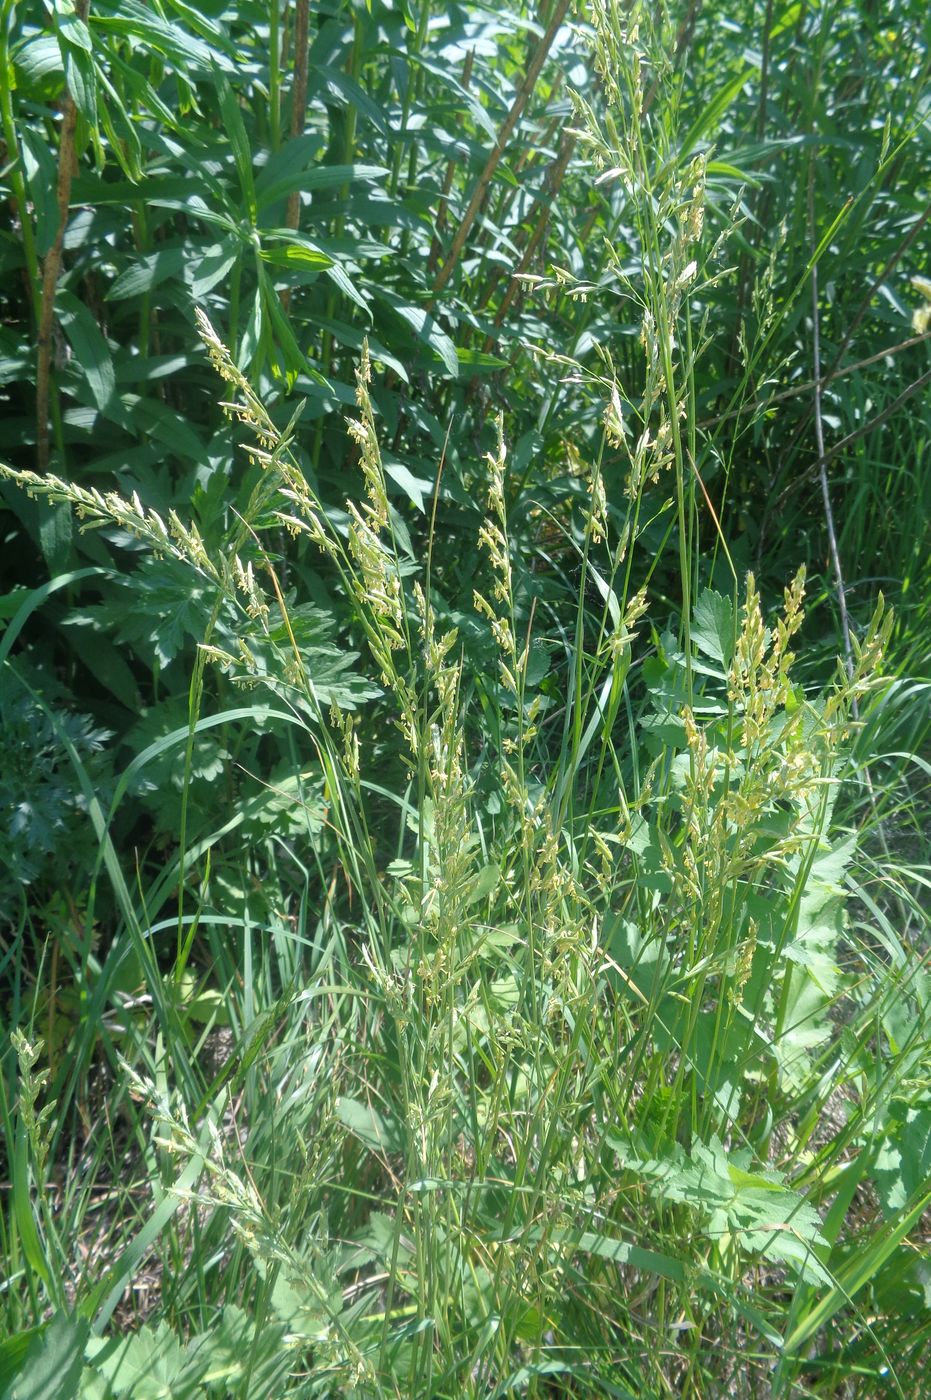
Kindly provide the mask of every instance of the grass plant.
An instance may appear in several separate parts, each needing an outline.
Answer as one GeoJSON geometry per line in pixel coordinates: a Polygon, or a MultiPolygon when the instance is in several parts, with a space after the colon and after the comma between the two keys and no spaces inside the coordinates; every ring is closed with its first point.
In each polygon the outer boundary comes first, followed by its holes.
{"type": "Polygon", "coordinates": [[[37,103],[60,70],[78,154],[70,213],[33,203],[52,121],[2,97],[19,293],[6,342],[10,420],[52,460],[0,463],[17,560],[39,551],[52,577],[4,596],[0,705],[13,742],[0,770],[16,841],[0,953],[9,1039],[0,1076],[0,1136],[9,1185],[0,1212],[0,1393],[25,1397],[405,1397],[917,1396],[931,1355],[928,853],[929,706],[927,537],[915,509],[929,460],[920,389],[927,346],[899,294],[925,217],[903,174],[927,169],[926,36],[908,4],[890,34],[868,5],[738,6],[725,29],[698,7],[595,4],[576,22],[558,0],[540,13],[372,9],[58,5],[50,32],[0,6],[0,60],[37,103]],[[35,385],[29,346],[50,295],[74,358],[52,365],[38,433],[23,407],[35,385]],[[841,140],[858,153],[849,196],[837,188],[841,140]],[[101,648],[92,685],[79,637],[101,648]],[[57,240],[65,271],[42,281],[57,240]]]}

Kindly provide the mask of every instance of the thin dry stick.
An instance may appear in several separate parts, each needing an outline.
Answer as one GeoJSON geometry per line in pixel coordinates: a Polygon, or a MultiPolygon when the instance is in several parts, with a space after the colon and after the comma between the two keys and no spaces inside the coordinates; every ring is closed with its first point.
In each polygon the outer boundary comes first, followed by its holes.
{"type": "Polygon", "coordinates": [[[572,0],[558,0],[548,27],[534,54],[521,87],[499,132],[494,147],[476,184],[469,204],[461,220],[443,265],[436,277],[433,289],[434,298],[445,287],[458,263],[470,231],[483,201],[488,185],[492,179],[522,112],[533,91],[544,63],[572,0]]]}
{"type": "MultiPolygon", "coordinates": [[[[560,152],[551,170],[547,183],[545,196],[538,202],[541,207],[539,218],[517,266],[512,272],[508,286],[495,315],[495,326],[501,326],[513,302],[523,287],[522,276],[530,265],[546,233],[551,212],[563,180],[576,143],[576,138],[567,132],[564,136],[560,152]]],[[[484,345],[485,352],[490,351],[495,342],[495,336],[488,335],[484,345]]],[[[495,279],[479,309],[488,302],[496,284],[495,279]]]]}
{"type": "MultiPolygon", "coordinates": [[[[440,237],[445,227],[447,216],[448,200],[457,167],[456,159],[451,158],[447,165],[435,222],[435,231],[431,244],[427,265],[428,273],[433,275],[440,256],[441,248],[440,237]]],[[[474,49],[470,49],[466,55],[461,82],[462,89],[469,90],[474,62],[474,49]]]]}
{"type": "MultiPolygon", "coordinates": [[[[816,386],[814,380],[809,380],[771,396],[765,400],[751,400],[725,413],[699,420],[696,426],[702,428],[715,427],[763,407],[767,410],[773,406],[812,391],[816,386]]],[[[921,334],[910,337],[840,369],[829,370],[821,379],[820,384],[822,390],[837,380],[867,368],[889,357],[893,356],[931,339],[931,329],[921,334]]],[[[836,454],[836,447],[828,453],[828,458],[836,454]]]]}
{"type": "MultiPolygon", "coordinates": [[[[294,68],[290,130],[291,137],[295,138],[301,135],[304,129],[306,115],[309,67],[309,0],[296,0],[294,42],[294,68]]],[[[289,196],[286,214],[286,227],[297,230],[299,224],[300,202],[300,191],[293,191],[289,196]]]]}
{"type": "MultiPolygon", "coordinates": [[[[531,162],[537,159],[541,150],[546,150],[551,144],[556,134],[562,128],[563,120],[561,116],[553,116],[548,122],[538,139],[532,143],[528,142],[523,148],[517,151],[511,165],[512,172],[518,177],[531,162]]],[[[549,104],[557,104],[563,80],[562,72],[556,71],[548,97],[549,104]]],[[[512,189],[510,200],[516,198],[519,192],[512,189]]]]}
{"type": "MultiPolygon", "coordinates": [[[[42,275],[41,306],[37,342],[36,399],[37,433],[37,469],[42,474],[48,471],[50,455],[49,434],[49,413],[51,386],[51,361],[55,295],[61,267],[64,238],[67,224],[72,181],[75,171],[75,136],[77,109],[71,92],[67,88],[63,104],[56,194],[58,224],[55,239],[43,262],[42,275]]],[[[78,0],[75,10],[76,17],[86,23],[90,0],[78,0]]]]}
{"type": "MultiPolygon", "coordinates": [[[[816,260],[812,267],[812,330],[813,368],[815,385],[813,403],[816,440],[819,457],[819,474],[831,555],[833,563],[841,622],[846,666],[849,678],[853,679],[854,667],[844,580],[837,539],[827,475],[827,460],[824,441],[822,409],[818,268],[816,260]]],[[[808,184],[808,212],[810,236],[813,248],[817,247],[815,232],[814,186],[814,154],[809,161],[808,184]]],[[[854,695],[852,702],[854,717],[858,718],[857,700],[854,695]]]]}
{"type": "MultiPolygon", "coordinates": [[[[890,404],[866,423],[837,442],[785,488],[776,501],[776,508],[780,507],[793,491],[815,471],[825,467],[834,457],[881,425],[896,413],[913,396],[931,382],[931,369],[914,381],[890,404]]],[[[828,381],[822,379],[822,384],[828,381]]]]}
{"type": "MultiPolygon", "coordinates": [[[[528,239],[525,235],[525,248],[517,265],[511,272],[508,293],[505,299],[508,305],[521,285],[520,278],[526,271],[544,234],[576,143],[576,135],[564,130],[557,156],[552,162],[542,189],[535,202],[534,212],[540,215],[528,239]]],[[[496,271],[478,304],[478,311],[483,310],[489,303],[502,273],[496,271]]]]}
{"type": "Polygon", "coordinates": [[[828,375],[833,374],[850,344],[856,331],[869,308],[876,293],[888,278],[901,259],[911,246],[931,216],[931,203],[929,203],[922,214],[869,288],[853,318],[850,322],[828,375]]]}
{"type": "MultiPolygon", "coordinates": [[[[822,379],[822,383],[826,383],[834,378],[844,354],[852,341],[852,337],[870,306],[877,291],[883,284],[909,248],[931,215],[931,202],[921,217],[871,284],[858,309],[848,326],[843,340],[830,368],[822,379]]],[[[795,452],[806,431],[813,409],[809,409],[802,417],[783,456],[783,460],[775,479],[772,483],[773,487],[794,459],[795,452]]],[[[782,492],[781,500],[791,487],[782,492]]],[[[838,444],[832,453],[837,451],[842,444],[838,444]]],[[[861,436],[865,430],[861,430],[856,436],[861,436]]]]}

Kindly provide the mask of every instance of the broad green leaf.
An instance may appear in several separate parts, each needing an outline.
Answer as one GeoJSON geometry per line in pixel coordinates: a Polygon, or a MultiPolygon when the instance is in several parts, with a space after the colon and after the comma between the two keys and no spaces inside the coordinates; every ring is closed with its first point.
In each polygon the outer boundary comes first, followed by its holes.
{"type": "Polygon", "coordinates": [[[88,1346],[88,1360],[108,1381],[114,1395],[132,1400],[187,1400],[200,1390],[196,1383],[180,1384],[180,1378],[184,1363],[182,1344],[163,1320],[154,1327],[144,1326],[137,1332],[119,1342],[94,1339],[88,1346]]]}
{"type": "Polygon", "coordinates": [[[921,1188],[923,1182],[931,1181],[931,1108],[928,1104],[912,1106],[898,1099],[892,1106],[873,1170],[875,1185],[887,1219],[893,1218],[921,1188]]]}
{"type": "MultiPolygon", "coordinates": [[[[130,62],[125,61],[112,44],[108,49],[108,66],[111,77],[119,82],[120,91],[125,94],[127,103],[149,113],[151,117],[161,123],[167,131],[181,132],[185,130],[185,124],[182,116],[163,101],[156,90],[143,74],[130,62]]],[[[109,84],[108,89],[108,105],[115,104],[109,84]]],[[[132,131],[128,129],[127,139],[133,141],[132,131]]],[[[138,180],[142,177],[135,173],[130,179],[138,180]]],[[[131,120],[127,111],[127,123],[131,120]]]]}
{"type": "Polygon", "coordinates": [[[318,1279],[281,1270],[278,1274],[272,1292],[272,1306],[279,1320],[286,1325],[289,1336],[299,1337],[309,1342],[324,1343],[328,1338],[334,1317],[341,1311],[341,1293],[333,1280],[328,1286],[318,1279]]]}
{"type": "MultiPolygon", "coordinates": [[[[24,92],[46,80],[54,76],[60,79],[63,75],[63,64],[60,45],[51,34],[37,34],[30,37],[17,47],[13,60],[17,89],[24,92]]],[[[30,129],[24,126],[21,131],[21,137],[27,135],[30,129]]]]}
{"type": "Polygon", "coordinates": [[[84,1319],[57,1312],[48,1324],[34,1335],[15,1380],[5,1394],[5,1400],[73,1400],[79,1393],[78,1386],[83,1367],[83,1356],[89,1330],[88,1324],[84,1319]]]}
{"type": "Polygon", "coordinates": [[[723,114],[749,81],[755,76],[753,68],[750,64],[744,64],[736,74],[723,84],[716,94],[702,106],[701,112],[691,127],[681,139],[679,160],[688,159],[692,154],[697,143],[714,131],[723,114]]]}
{"type": "Polygon", "coordinates": [[[415,477],[406,464],[384,460],[383,465],[386,476],[397,484],[420,513],[425,513],[426,502],[432,494],[435,484],[428,479],[415,477]]]}
{"type": "Polygon", "coordinates": [[[93,52],[93,42],[87,24],[75,12],[73,0],[55,0],[56,27],[61,41],[67,44],[81,49],[89,54],[93,52]]]}
{"type": "Polygon", "coordinates": [[[180,74],[211,80],[217,68],[228,74],[236,73],[236,66],[231,56],[225,51],[226,45],[212,45],[197,37],[190,29],[174,23],[160,15],[155,8],[138,0],[121,0],[114,13],[95,12],[95,28],[105,33],[110,32],[125,36],[153,53],[163,55],[180,74]]]}
{"type": "Polygon", "coordinates": [[[98,174],[79,173],[74,179],[71,192],[73,205],[86,204],[96,206],[129,205],[140,200],[149,203],[160,197],[178,202],[178,207],[184,207],[181,203],[191,192],[191,180],[183,175],[150,175],[137,182],[110,179],[98,174]]]}
{"type": "Polygon", "coordinates": [[[390,307],[391,311],[409,326],[421,340],[431,348],[442,361],[449,375],[454,378],[458,377],[459,367],[456,349],[451,339],[439,325],[434,315],[423,308],[407,304],[383,288],[375,288],[376,297],[390,307]]]}
{"type": "Polygon", "coordinates": [[[66,83],[78,110],[94,131],[97,125],[97,85],[93,57],[93,43],[90,31],[85,21],[76,14],[71,0],[55,0],[55,24],[60,47],[66,83]]]}
{"type": "MultiPolygon", "coordinates": [[[[363,342],[367,341],[372,360],[381,362],[395,373],[405,383],[409,383],[409,377],[403,362],[393,355],[376,336],[353,327],[344,322],[322,317],[314,317],[314,324],[322,329],[329,331],[337,341],[357,351],[361,351],[363,342]]],[[[391,470],[386,463],[386,469],[391,475],[391,470]]]]}
{"type": "Polygon", "coordinates": [[[493,354],[470,347],[457,346],[457,358],[460,366],[475,372],[486,372],[490,373],[507,368],[509,362],[493,354]]]}
{"type": "Polygon", "coordinates": [[[411,1243],[403,1230],[398,1238],[397,1224],[394,1218],[383,1211],[373,1210],[369,1217],[364,1231],[356,1237],[359,1243],[372,1251],[375,1257],[386,1262],[396,1253],[403,1260],[409,1259],[412,1251],[411,1243]]]}
{"type": "Polygon", "coordinates": [[[170,0],[170,9],[183,20],[189,32],[201,36],[209,47],[216,61],[217,54],[224,54],[235,63],[239,59],[240,53],[235,43],[231,38],[222,20],[222,10],[219,18],[211,14],[206,6],[201,7],[190,5],[184,0],[170,0]]]}
{"type": "Polygon", "coordinates": [[[693,644],[706,656],[721,663],[722,668],[727,669],[733,656],[735,641],[735,625],[733,605],[729,599],[710,589],[705,589],[699,598],[694,609],[691,636],[693,644]]]}
{"type": "Polygon", "coordinates": [[[120,94],[115,88],[108,75],[97,68],[97,76],[103,91],[103,98],[99,110],[99,119],[103,134],[106,139],[106,148],[98,143],[97,157],[101,164],[105,158],[105,154],[113,153],[125,177],[133,183],[143,179],[143,150],[140,136],[120,94]]]}
{"type": "Polygon", "coordinates": [[[385,113],[356,81],[340,69],[328,66],[311,69],[323,85],[343,104],[351,107],[374,126],[382,137],[389,137],[389,125],[385,113]]]}
{"type": "Polygon", "coordinates": [[[344,269],[336,262],[326,268],[326,275],[348,298],[354,302],[370,317],[371,311],[367,297],[360,291],[344,269]]]}
{"type": "MultiPolygon", "coordinates": [[[[260,209],[266,202],[266,193],[282,180],[301,180],[307,171],[316,165],[324,145],[322,137],[314,132],[294,137],[286,141],[278,150],[269,153],[263,163],[259,157],[255,177],[255,188],[260,209]]],[[[278,197],[291,192],[285,189],[278,197]]],[[[300,188],[299,184],[295,184],[294,188],[300,188]]]]}
{"type": "MultiPolygon", "coordinates": [[[[182,1376],[198,1377],[202,1381],[195,1394],[214,1393],[220,1387],[220,1394],[241,1397],[245,1400],[267,1400],[288,1393],[287,1375],[293,1360],[293,1351],[285,1342],[285,1329],[270,1316],[264,1315],[261,1321],[250,1317],[239,1307],[228,1304],[223,1308],[218,1320],[207,1333],[195,1338],[187,1348],[189,1359],[182,1376]]],[[[255,1267],[262,1268],[264,1261],[257,1258],[255,1267]]]]}
{"type": "Polygon", "coordinates": [[[215,78],[224,130],[231,144],[243,198],[250,222],[255,223],[258,212],[253,174],[252,152],[239,103],[227,78],[219,71],[215,78]]]}
{"type": "Polygon", "coordinates": [[[23,1254],[30,1267],[47,1287],[51,1282],[44,1247],[37,1228],[31,1192],[32,1173],[30,1166],[29,1146],[24,1125],[20,1120],[16,1128],[11,1186],[12,1212],[23,1254]]]}
{"type": "Polygon", "coordinates": [[[117,358],[115,368],[117,384],[130,382],[152,384],[175,375],[186,374],[200,363],[198,355],[194,352],[189,354],[150,356],[136,356],[117,358]]]}
{"type": "Polygon", "coordinates": [[[609,1133],[607,1140],[624,1168],[640,1174],[659,1198],[693,1207],[710,1239],[727,1231],[749,1256],[756,1253],[789,1264],[802,1279],[811,1282],[831,1282],[815,1250],[826,1243],[820,1232],[821,1221],[816,1211],[798,1193],[786,1187],[780,1174],[769,1171],[748,1172],[740,1154],[730,1160],[717,1135],[708,1144],[696,1143],[688,1156],[677,1143],[663,1158],[642,1157],[623,1136],[609,1133]]]}
{"type": "Polygon", "coordinates": [[[769,35],[771,41],[790,28],[794,27],[797,23],[802,10],[801,0],[793,0],[775,21],[769,35]]]}
{"type": "Polygon", "coordinates": [[[469,886],[466,902],[470,905],[490,896],[498,886],[501,874],[500,868],[497,864],[491,863],[482,868],[469,886]]]}
{"type": "Polygon", "coordinates": [[[320,164],[304,169],[298,169],[257,183],[258,209],[262,211],[296,190],[307,193],[341,187],[350,183],[376,181],[391,173],[384,166],[360,164],[325,165],[320,164]]]}
{"type": "Polygon", "coordinates": [[[336,1114],[342,1124],[368,1148],[383,1153],[400,1151],[402,1146],[402,1139],[397,1126],[372,1106],[355,1099],[341,1097],[336,1100],[336,1114]]]}
{"type": "Polygon", "coordinates": [[[284,355],[289,388],[293,386],[298,374],[305,374],[322,386],[329,387],[325,378],[311,365],[295,338],[290,320],[284,313],[277,293],[268,275],[260,264],[258,268],[259,282],[259,291],[270,328],[274,330],[274,336],[284,355]]]}
{"type": "Polygon", "coordinates": [[[39,536],[40,546],[51,576],[53,577],[63,572],[71,560],[73,549],[73,511],[69,504],[63,502],[53,504],[43,503],[39,513],[39,536]]]}
{"type": "Polygon", "coordinates": [[[196,302],[200,301],[215,287],[227,278],[241,253],[241,245],[239,240],[226,239],[222,242],[205,247],[199,257],[195,256],[189,261],[188,272],[191,295],[196,302]]]}
{"type": "Polygon", "coordinates": [[[222,229],[237,236],[242,242],[246,243],[245,232],[230,215],[222,210],[208,205],[201,195],[196,193],[188,193],[184,198],[165,197],[160,195],[150,197],[149,202],[152,206],[176,211],[222,229]]]}
{"type": "Polygon", "coordinates": [[[423,235],[428,221],[425,216],[419,215],[406,205],[373,191],[371,195],[363,193],[353,194],[333,205],[316,206],[312,203],[306,217],[309,224],[314,224],[318,219],[325,220],[328,229],[333,216],[355,221],[364,226],[387,229],[394,228],[406,229],[417,235],[423,235]]]}
{"type": "Polygon", "coordinates": [[[34,1340],[42,1335],[43,1327],[33,1327],[16,1333],[0,1342],[0,1395],[8,1396],[11,1383],[22,1367],[23,1362],[34,1340]]]}
{"type": "Polygon", "coordinates": [[[138,684],[124,655],[87,615],[75,610],[63,620],[63,627],[72,640],[75,651],[80,655],[91,657],[94,676],[132,715],[140,709],[140,694],[138,684]]]}
{"type": "Polygon", "coordinates": [[[32,201],[35,224],[37,250],[43,258],[52,246],[57,234],[59,218],[56,193],[57,185],[57,163],[45,136],[26,125],[21,132],[21,142],[23,169],[32,201]]]}
{"type": "Polygon", "coordinates": [[[92,131],[96,130],[98,120],[96,75],[92,58],[80,48],[69,45],[63,45],[64,70],[66,82],[79,112],[88,123],[92,131]]]}
{"type": "Polygon", "coordinates": [[[154,396],[122,394],[119,401],[134,427],[143,434],[163,444],[181,458],[200,464],[205,460],[206,450],[202,441],[184,417],[154,396]]]}
{"type": "Polygon", "coordinates": [[[269,248],[263,248],[260,253],[262,260],[274,266],[284,268],[302,268],[310,270],[321,270],[332,266],[332,261],[325,253],[294,243],[269,248]]]}
{"type": "Polygon", "coordinates": [[[604,1234],[585,1230],[575,1231],[556,1228],[550,1235],[554,1244],[563,1246],[571,1250],[590,1254],[603,1259],[609,1260],[680,1283],[685,1283],[686,1271],[681,1260],[604,1234]]]}
{"type": "Polygon", "coordinates": [[[456,79],[448,65],[441,64],[427,55],[414,52],[411,56],[412,61],[440,80],[457,99],[457,107],[464,105],[475,122],[485,133],[493,143],[497,140],[498,130],[480,101],[456,79]]]}
{"type": "Polygon", "coordinates": [[[124,300],[147,293],[166,279],[177,277],[190,260],[190,250],[182,246],[160,248],[155,252],[142,256],[115,278],[107,293],[106,299],[112,301],[124,300]]]}
{"type": "Polygon", "coordinates": [[[74,353],[75,365],[86,381],[98,410],[107,411],[115,396],[115,374],[110,349],[91,311],[70,292],[59,289],[56,300],[60,321],[74,353]]]}

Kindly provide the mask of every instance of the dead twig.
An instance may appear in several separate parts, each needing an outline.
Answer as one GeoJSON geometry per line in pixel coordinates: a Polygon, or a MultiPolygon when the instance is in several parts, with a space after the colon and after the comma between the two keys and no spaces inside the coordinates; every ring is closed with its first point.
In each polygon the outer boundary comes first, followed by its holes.
{"type": "MultiPolygon", "coordinates": [[[[76,167],[75,138],[78,110],[70,90],[66,90],[63,104],[56,193],[58,224],[55,239],[43,262],[40,311],[37,342],[36,403],[37,429],[37,469],[42,474],[48,471],[50,456],[49,429],[49,412],[51,389],[51,360],[56,290],[61,268],[64,239],[68,218],[71,187],[76,167]]],[[[90,0],[78,0],[75,10],[77,18],[86,23],[90,0]]]]}
{"type": "Polygon", "coordinates": [[[569,8],[570,0],[558,0],[552,18],[532,57],[523,82],[498,133],[495,144],[477,181],[468,206],[460,222],[445,260],[434,281],[433,297],[443,290],[459,262],[469,233],[481,207],[485,194],[523,110],[532,94],[544,63],[569,8]]]}
{"type": "MultiPolygon", "coordinates": [[[[291,138],[296,138],[303,133],[306,116],[309,64],[309,0],[296,0],[294,40],[294,63],[290,131],[291,138]]],[[[289,196],[286,214],[286,227],[297,230],[299,223],[300,201],[300,191],[293,191],[289,196]]]]}

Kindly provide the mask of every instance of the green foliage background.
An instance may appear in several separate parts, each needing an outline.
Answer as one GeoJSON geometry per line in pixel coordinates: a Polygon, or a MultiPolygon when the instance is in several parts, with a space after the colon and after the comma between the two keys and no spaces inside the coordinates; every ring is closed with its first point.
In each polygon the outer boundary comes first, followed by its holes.
{"type": "Polygon", "coordinates": [[[929,709],[929,30],[923,4],[835,3],[450,5],[1,0],[0,410],[2,418],[0,961],[7,1030],[0,1105],[7,1169],[0,1381],[12,1395],[110,1395],[915,1394],[928,1358],[927,804],[929,709]]]}

